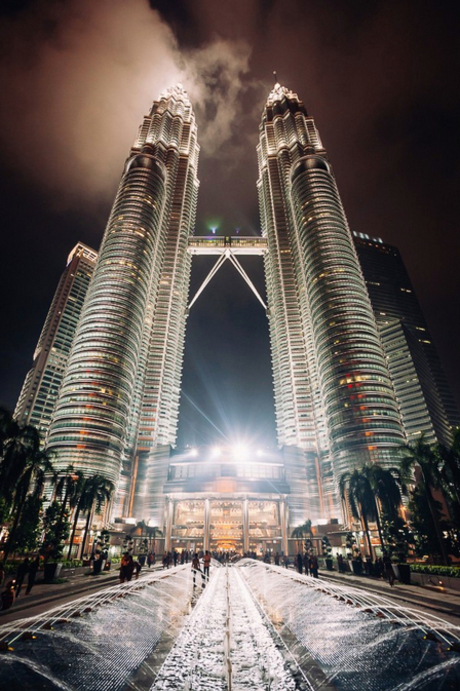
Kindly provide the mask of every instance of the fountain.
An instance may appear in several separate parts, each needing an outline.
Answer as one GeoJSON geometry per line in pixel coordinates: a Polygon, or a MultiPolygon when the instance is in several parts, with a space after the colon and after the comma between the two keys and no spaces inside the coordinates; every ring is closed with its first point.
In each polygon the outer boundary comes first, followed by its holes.
{"type": "Polygon", "coordinates": [[[214,563],[208,583],[198,577],[195,587],[189,565],[142,575],[138,581],[117,585],[53,609],[43,615],[0,626],[0,690],[87,691],[158,691],[162,690],[213,691],[331,691],[434,691],[460,688],[460,628],[432,615],[405,608],[382,596],[298,574],[285,569],[247,559],[234,566],[221,567],[214,563]]]}

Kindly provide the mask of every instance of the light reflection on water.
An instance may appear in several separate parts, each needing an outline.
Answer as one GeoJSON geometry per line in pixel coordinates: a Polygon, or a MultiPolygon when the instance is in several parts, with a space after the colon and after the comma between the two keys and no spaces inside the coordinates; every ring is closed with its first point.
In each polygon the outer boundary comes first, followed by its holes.
{"type": "Polygon", "coordinates": [[[36,640],[18,640],[14,643],[12,652],[0,653],[0,689],[5,691],[52,690],[62,689],[66,691],[114,691],[123,687],[129,677],[152,651],[157,644],[163,631],[180,612],[186,613],[190,601],[191,585],[190,571],[183,571],[156,582],[123,598],[108,602],[83,617],[74,619],[65,624],[56,624],[54,630],[40,630],[36,640]]]}
{"type": "Polygon", "coordinates": [[[320,666],[329,681],[342,691],[376,691],[415,690],[434,691],[451,689],[457,691],[460,687],[460,657],[458,653],[446,652],[446,647],[435,641],[424,640],[421,630],[408,626],[402,626],[395,621],[377,618],[374,614],[352,607],[302,583],[288,578],[274,569],[253,562],[241,570],[253,592],[257,596],[272,619],[278,622],[278,628],[287,627],[320,666]]]}

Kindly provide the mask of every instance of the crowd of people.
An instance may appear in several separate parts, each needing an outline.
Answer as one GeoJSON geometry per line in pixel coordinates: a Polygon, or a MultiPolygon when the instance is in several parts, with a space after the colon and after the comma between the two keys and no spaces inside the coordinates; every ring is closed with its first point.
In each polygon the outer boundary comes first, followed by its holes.
{"type": "MultiPolygon", "coordinates": [[[[183,565],[191,562],[193,574],[193,583],[195,587],[198,572],[202,574],[203,587],[209,578],[211,559],[213,558],[223,564],[231,563],[241,557],[238,553],[227,550],[212,552],[208,551],[197,553],[184,549],[180,550],[165,551],[162,557],[162,569],[168,569],[172,566],[183,565]]],[[[25,557],[18,567],[15,576],[6,582],[4,589],[0,594],[0,609],[9,609],[22,592],[25,584],[25,595],[29,594],[34,586],[37,574],[40,567],[40,555],[33,558],[25,557]]],[[[156,564],[156,554],[150,550],[147,554],[141,554],[135,557],[129,552],[125,552],[120,562],[120,583],[129,582],[133,577],[138,578],[142,568],[146,565],[150,568],[156,564]]],[[[363,559],[360,553],[354,556],[354,561],[361,565],[362,572],[367,575],[387,579],[391,587],[394,583],[395,576],[389,555],[384,552],[383,556],[376,558],[374,562],[370,557],[363,559]]],[[[317,555],[299,552],[294,558],[293,566],[299,573],[318,578],[319,565],[317,555]]],[[[267,551],[262,556],[263,563],[273,563],[277,566],[290,567],[291,563],[289,556],[282,553],[267,551]]],[[[348,564],[341,553],[336,553],[336,560],[339,573],[344,573],[349,569],[348,564]]],[[[0,587],[5,583],[5,573],[3,563],[0,563],[0,587]]],[[[254,552],[247,552],[243,556],[255,559],[261,558],[254,552]]]]}
{"type": "Polygon", "coordinates": [[[309,575],[315,578],[318,578],[318,571],[319,567],[317,555],[313,554],[303,554],[299,552],[296,557],[296,568],[300,574],[305,573],[305,575],[309,575]]]}
{"type": "MultiPolygon", "coordinates": [[[[209,579],[212,554],[207,550],[203,553],[192,553],[186,550],[179,551],[173,550],[172,552],[165,551],[162,558],[162,563],[163,569],[167,569],[173,566],[188,564],[190,560],[193,574],[193,585],[196,586],[197,574],[200,573],[203,587],[209,579]]],[[[120,567],[120,583],[130,582],[133,578],[138,578],[140,572],[143,566],[147,563],[149,568],[156,563],[156,556],[153,552],[135,557],[129,552],[125,552],[121,560],[120,567]]]]}

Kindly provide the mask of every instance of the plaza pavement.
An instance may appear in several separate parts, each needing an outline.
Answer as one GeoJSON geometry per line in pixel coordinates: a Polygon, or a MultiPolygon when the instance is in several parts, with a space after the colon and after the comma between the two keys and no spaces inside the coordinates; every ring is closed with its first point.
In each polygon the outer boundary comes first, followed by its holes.
{"type": "Polygon", "coordinates": [[[365,575],[360,576],[349,573],[341,574],[336,571],[319,571],[319,577],[332,581],[342,586],[349,585],[356,588],[364,589],[376,594],[404,603],[406,607],[434,613],[456,625],[460,625],[460,592],[445,587],[425,586],[414,584],[408,585],[395,581],[394,587],[390,587],[388,581],[365,575]]]}
{"type": "MultiPolygon", "coordinates": [[[[119,578],[118,564],[114,569],[96,576],[92,575],[87,567],[65,570],[60,575],[66,582],[46,584],[39,578],[30,594],[25,596],[26,584],[24,584],[20,596],[9,610],[0,613],[0,625],[23,618],[40,614],[58,605],[63,604],[106,587],[115,585],[119,578]]],[[[406,585],[396,581],[392,589],[387,581],[363,575],[359,576],[350,573],[340,574],[336,571],[321,570],[318,576],[346,587],[347,585],[387,597],[400,603],[404,606],[434,613],[456,625],[460,625],[460,593],[444,587],[431,587],[415,585],[406,585]]],[[[162,568],[162,564],[158,563],[150,570],[162,568]]],[[[143,567],[141,574],[149,571],[148,567],[143,567]]]]}
{"type": "MultiPolygon", "coordinates": [[[[42,571],[37,576],[37,580],[30,594],[26,596],[27,576],[22,587],[22,591],[10,609],[0,612],[0,626],[13,621],[43,613],[56,606],[90,594],[100,589],[106,588],[117,584],[119,580],[119,564],[112,569],[95,576],[90,571],[88,567],[81,567],[74,569],[62,569],[60,577],[66,582],[44,584],[42,571]]],[[[162,568],[161,563],[157,563],[150,570],[162,568]]],[[[148,567],[144,567],[140,574],[148,572],[148,567]]]]}

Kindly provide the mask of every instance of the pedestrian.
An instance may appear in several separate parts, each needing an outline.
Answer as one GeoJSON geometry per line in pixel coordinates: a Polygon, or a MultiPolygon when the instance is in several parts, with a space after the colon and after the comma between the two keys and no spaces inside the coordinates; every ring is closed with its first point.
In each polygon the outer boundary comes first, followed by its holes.
{"type": "Polygon", "coordinates": [[[138,560],[134,562],[134,567],[133,571],[135,572],[135,578],[138,579],[139,575],[140,572],[142,568],[142,565],[139,558],[138,560]]]}
{"type": "Polygon", "coordinates": [[[207,549],[203,558],[204,569],[203,570],[204,576],[207,581],[209,581],[210,570],[211,556],[208,550],[207,549]]]}
{"type": "Polygon", "coordinates": [[[128,582],[131,581],[134,569],[134,563],[132,555],[126,552],[123,557],[121,561],[120,570],[120,583],[128,582]]]}
{"type": "Polygon", "coordinates": [[[302,574],[303,568],[303,558],[301,553],[299,552],[296,559],[297,561],[297,566],[299,574],[302,574]]]}
{"type": "Polygon", "coordinates": [[[174,548],[173,553],[173,557],[174,567],[178,566],[177,565],[178,558],[178,554],[176,550],[174,548]]]}
{"type": "Polygon", "coordinates": [[[288,569],[289,567],[289,557],[288,555],[284,555],[283,559],[285,568],[288,569]]]}
{"type": "Polygon", "coordinates": [[[365,574],[369,576],[373,574],[373,565],[372,558],[371,556],[367,556],[365,562],[364,561],[365,574]]]}
{"type": "Polygon", "coordinates": [[[316,555],[312,555],[310,558],[310,575],[314,577],[314,578],[318,578],[318,560],[316,555]]]}
{"type": "Polygon", "coordinates": [[[308,575],[309,573],[310,559],[308,554],[306,552],[303,557],[303,563],[304,567],[305,575],[308,575]]]}
{"type": "Polygon", "coordinates": [[[191,565],[193,576],[193,587],[195,587],[196,583],[196,576],[197,572],[201,572],[200,562],[197,553],[194,553],[194,554],[191,565]]]}
{"type": "Polygon", "coordinates": [[[39,569],[40,561],[40,557],[41,556],[37,555],[30,565],[28,575],[28,581],[26,591],[26,596],[30,593],[34,585],[36,577],[37,572],[39,569]]]}
{"type": "Polygon", "coordinates": [[[384,568],[384,572],[389,582],[390,587],[393,587],[395,578],[395,576],[392,565],[391,559],[387,552],[384,552],[383,555],[383,560],[382,558],[384,568]]]}
{"type": "Polygon", "coordinates": [[[337,553],[336,558],[337,558],[337,562],[338,570],[340,574],[343,573],[343,556],[339,553],[337,553]]]}
{"type": "Polygon", "coordinates": [[[274,557],[274,561],[275,565],[279,566],[280,562],[280,557],[278,552],[276,552],[274,557]]]}
{"type": "Polygon", "coordinates": [[[3,561],[1,562],[0,563],[0,586],[4,584],[3,583],[5,575],[5,570],[3,561]]]}
{"type": "Polygon", "coordinates": [[[148,566],[150,569],[153,563],[154,563],[152,551],[148,553],[147,562],[148,566]]]}
{"type": "Polygon", "coordinates": [[[26,575],[29,571],[30,562],[27,556],[19,566],[17,570],[16,579],[16,598],[19,597],[22,585],[26,575]]]}
{"type": "Polygon", "coordinates": [[[140,554],[138,558],[138,561],[142,568],[144,566],[146,562],[146,558],[147,558],[145,554],[140,554]]]}

